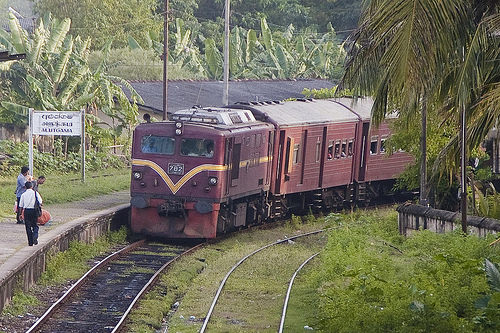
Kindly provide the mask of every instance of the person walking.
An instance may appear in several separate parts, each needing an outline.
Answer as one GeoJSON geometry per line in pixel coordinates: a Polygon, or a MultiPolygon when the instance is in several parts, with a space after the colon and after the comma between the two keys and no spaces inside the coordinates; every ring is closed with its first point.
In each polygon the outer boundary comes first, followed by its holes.
{"type": "Polygon", "coordinates": [[[17,207],[16,216],[17,224],[22,224],[23,222],[21,218],[21,210],[19,205],[20,199],[20,198],[25,191],[26,190],[25,183],[26,185],[29,169],[27,166],[23,166],[20,173],[17,178],[16,195],[16,199],[17,207]]]}
{"type": "Polygon", "coordinates": [[[38,245],[38,234],[39,228],[37,224],[37,220],[38,218],[34,209],[35,205],[36,198],[41,206],[42,202],[42,198],[38,192],[33,191],[32,186],[32,182],[26,182],[25,186],[26,188],[25,192],[21,196],[18,209],[23,209],[24,220],[28,241],[29,246],[38,245]]]}

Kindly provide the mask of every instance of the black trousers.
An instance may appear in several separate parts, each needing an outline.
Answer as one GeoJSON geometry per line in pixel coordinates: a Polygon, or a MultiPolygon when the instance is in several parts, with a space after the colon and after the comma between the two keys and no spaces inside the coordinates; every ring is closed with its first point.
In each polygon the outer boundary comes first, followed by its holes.
{"type": "Polygon", "coordinates": [[[37,217],[34,209],[25,209],[24,212],[24,218],[26,231],[28,239],[28,243],[30,247],[31,246],[35,243],[37,243],[38,235],[39,228],[37,224],[38,217],[37,217]]]}

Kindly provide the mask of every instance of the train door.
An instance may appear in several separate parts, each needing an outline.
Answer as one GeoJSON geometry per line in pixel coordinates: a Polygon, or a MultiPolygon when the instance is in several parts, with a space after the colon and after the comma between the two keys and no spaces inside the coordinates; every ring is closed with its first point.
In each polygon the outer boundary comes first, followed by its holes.
{"type": "Polygon", "coordinates": [[[240,160],[241,156],[241,142],[239,143],[233,143],[232,157],[231,162],[231,186],[233,187],[238,185],[239,183],[240,160]]]}
{"type": "Polygon", "coordinates": [[[290,174],[292,170],[292,149],[294,146],[294,142],[293,138],[289,137],[286,140],[285,162],[284,165],[284,180],[289,182],[290,178],[290,174]]]}
{"type": "Polygon", "coordinates": [[[278,151],[278,158],[276,172],[276,174],[275,193],[278,194],[280,193],[282,178],[282,170],[283,156],[283,152],[285,145],[285,132],[283,129],[280,133],[278,151]]]}
{"type": "Polygon", "coordinates": [[[325,155],[327,138],[327,128],[326,125],[323,129],[323,133],[321,147],[320,154],[320,165],[319,178],[318,187],[321,188],[322,186],[324,170],[325,159],[325,155]]]}
{"type": "Polygon", "coordinates": [[[239,181],[240,162],[241,152],[241,140],[237,140],[234,138],[226,138],[226,147],[224,163],[228,167],[226,175],[226,180],[225,195],[229,194],[230,188],[238,185],[239,181]]]}
{"type": "Polygon", "coordinates": [[[232,159],[233,143],[233,138],[226,138],[225,143],[225,152],[224,165],[227,166],[225,190],[225,195],[228,195],[231,184],[232,162],[231,164],[232,159]]]}
{"type": "Polygon", "coordinates": [[[306,154],[307,140],[307,136],[308,130],[304,130],[302,133],[302,152],[301,167],[300,180],[300,184],[303,184],[304,182],[305,163],[306,159],[306,154]]]}
{"type": "Polygon", "coordinates": [[[368,157],[367,148],[369,143],[368,141],[369,127],[369,123],[363,123],[362,128],[362,137],[361,144],[362,144],[360,152],[359,169],[358,177],[358,181],[361,182],[365,180],[366,167],[367,161],[367,155],[368,157]]]}
{"type": "Polygon", "coordinates": [[[266,185],[269,185],[271,180],[272,166],[273,161],[274,141],[274,136],[275,132],[273,131],[269,131],[268,136],[268,150],[267,155],[268,161],[267,165],[266,178],[266,185]]]}

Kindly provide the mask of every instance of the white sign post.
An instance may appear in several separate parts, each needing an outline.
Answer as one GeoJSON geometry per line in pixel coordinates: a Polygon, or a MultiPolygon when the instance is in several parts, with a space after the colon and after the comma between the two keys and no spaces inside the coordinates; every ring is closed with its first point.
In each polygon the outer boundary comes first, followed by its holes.
{"type": "Polygon", "coordinates": [[[82,156],[81,160],[82,168],[82,181],[85,182],[85,123],[84,118],[85,114],[85,110],[75,111],[35,111],[34,109],[30,109],[29,116],[29,167],[32,174],[33,174],[33,135],[51,135],[74,136],[81,136],[81,148],[82,156]]]}

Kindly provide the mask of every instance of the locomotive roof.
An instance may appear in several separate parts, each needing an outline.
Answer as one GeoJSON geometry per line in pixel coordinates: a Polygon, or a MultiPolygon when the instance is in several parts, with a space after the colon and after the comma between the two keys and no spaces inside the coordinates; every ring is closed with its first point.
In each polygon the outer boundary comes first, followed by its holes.
{"type": "Polygon", "coordinates": [[[351,98],[340,98],[336,99],[326,99],[322,100],[304,99],[279,103],[242,103],[234,107],[243,108],[248,108],[252,110],[257,119],[267,119],[280,126],[288,126],[306,124],[333,122],[346,122],[362,120],[369,120],[373,103],[371,99],[359,98],[355,100],[351,98]]]}
{"type": "Polygon", "coordinates": [[[240,109],[217,108],[213,107],[214,108],[194,108],[177,111],[171,115],[171,120],[177,120],[216,125],[228,125],[226,126],[250,123],[257,121],[250,110],[240,109]]]}

